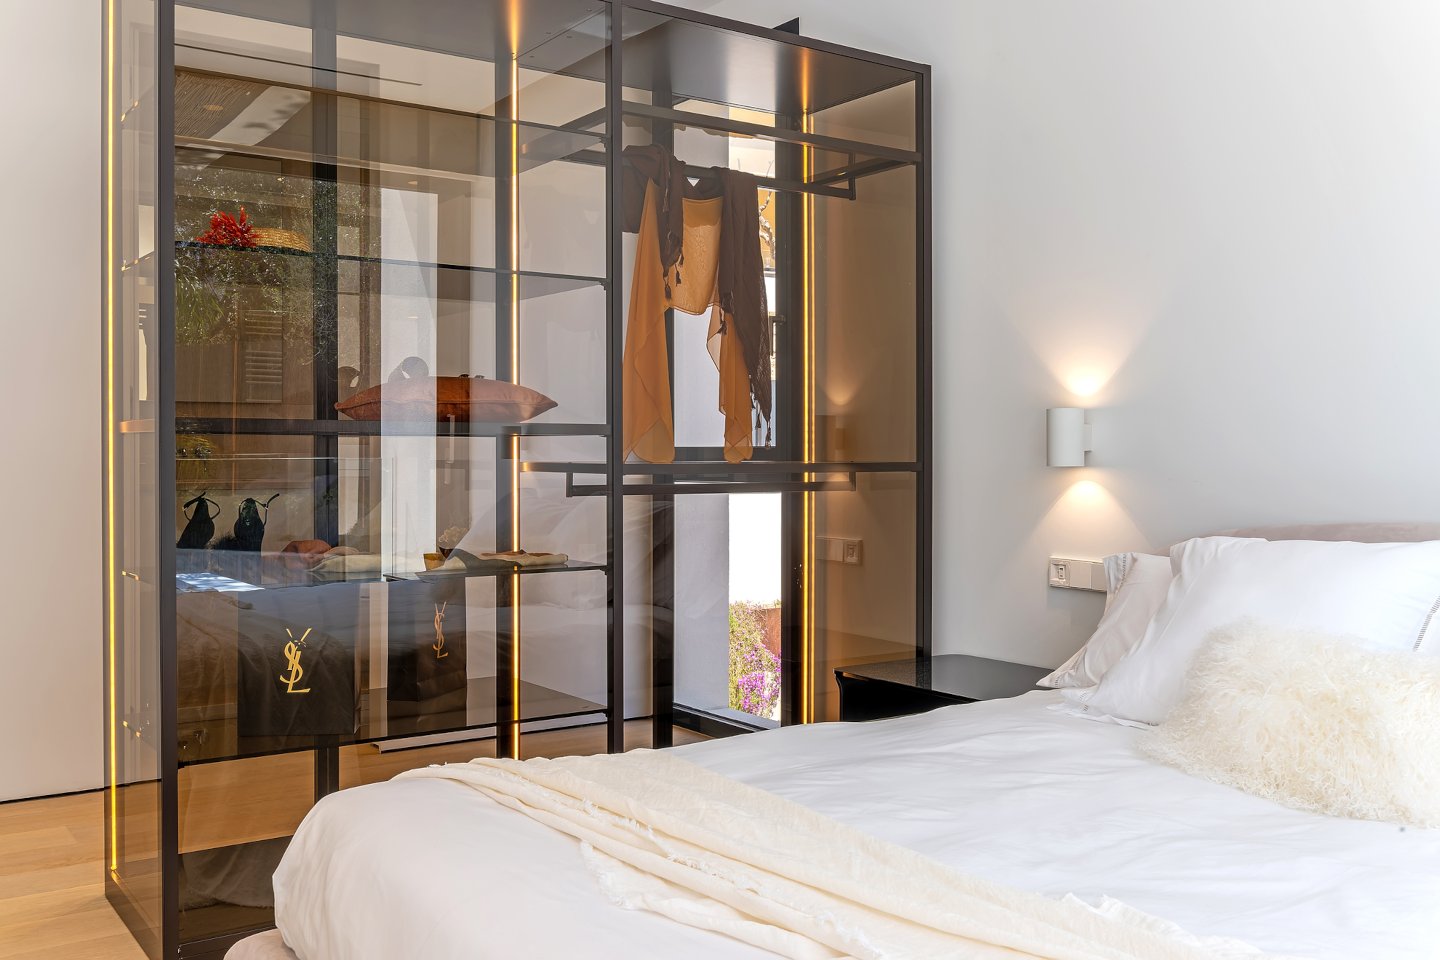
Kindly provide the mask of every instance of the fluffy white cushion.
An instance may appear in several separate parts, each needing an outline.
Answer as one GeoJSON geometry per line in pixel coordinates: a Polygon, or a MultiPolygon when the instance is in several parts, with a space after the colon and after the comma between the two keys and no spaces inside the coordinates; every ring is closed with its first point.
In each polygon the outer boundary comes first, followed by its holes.
{"type": "Polygon", "coordinates": [[[1377,649],[1412,652],[1423,648],[1440,604],[1440,541],[1381,544],[1345,542],[1289,541],[1213,537],[1190,540],[1171,548],[1171,564],[1176,577],[1142,641],[1118,662],[1093,689],[1067,689],[1064,696],[1089,716],[1150,724],[1159,723],[1178,702],[1188,665],[1206,637],[1217,628],[1249,616],[1272,626],[1312,629],[1361,637],[1377,649]]]}
{"type": "Polygon", "coordinates": [[[1354,639],[1294,629],[1268,628],[1251,621],[1215,632],[1196,658],[1186,681],[1184,698],[1168,719],[1140,742],[1144,753],[1185,771],[1291,807],[1346,817],[1429,827],[1440,826],[1440,660],[1401,653],[1373,652],[1354,639]]]}
{"type": "Polygon", "coordinates": [[[1171,564],[1168,556],[1133,553],[1124,553],[1105,557],[1104,564],[1108,587],[1106,608],[1095,632],[1083,647],[1063,665],[1040,681],[1038,685],[1058,688],[1095,686],[1112,666],[1142,640],[1146,629],[1163,602],[1172,579],[1171,564]]]}

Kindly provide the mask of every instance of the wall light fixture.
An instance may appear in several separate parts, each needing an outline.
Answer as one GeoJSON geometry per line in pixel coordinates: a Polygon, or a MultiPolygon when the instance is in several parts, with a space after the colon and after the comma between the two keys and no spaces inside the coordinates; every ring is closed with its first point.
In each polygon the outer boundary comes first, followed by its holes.
{"type": "Polygon", "coordinates": [[[1085,454],[1092,450],[1091,424],[1087,422],[1087,409],[1075,407],[1047,409],[1047,465],[1053,467],[1081,467],[1085,465],[1085,454]]]}

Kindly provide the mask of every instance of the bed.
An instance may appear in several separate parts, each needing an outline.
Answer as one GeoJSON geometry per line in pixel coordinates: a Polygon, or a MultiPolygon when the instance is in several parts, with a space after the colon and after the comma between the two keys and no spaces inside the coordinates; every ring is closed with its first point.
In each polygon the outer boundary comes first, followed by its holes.
{"type": "MultiPolygon", "coordinates": [[[[1440,930],[1440,834],[1295,811],[1148,761],[1133,749],[1138,731],[1060,712],[1058,692],[1036,692],[1018,698],[945,708],[922,715],[872,723],[797,727],[673,748],[692,762],[804,804],[824,814],[982,877],[1058,898],[1070,892],[1089,902],[1110,896],[1198,934],[1235,938],[1266,952],[1316,958],[1434,958],[1440,930]]],[[[229,960],[373,960],[505,957],[668,957],[747,958],[767,955],[728,938],[610,904],[582,863],[576,842],[451,781],[400,780],[341,792],[319,803],[298,832],[276,881],[278,934],[237,945],[229,960]]]]}
{"type": "MultiPolygon", "coordinates": [[[[1090,905],[1118,901],[1196,936],[1231,940],[1235,953],[1218,947],[1214,955],[1403,960],[1440,957],[1440,829],[1408,829],[1392,823],[1307,813],[1149,760],[1137,747],[1146,730],[1079,715],[1071,691],[1047,690],[875,723],[801,726],[672,748],[668,753],[981,879],[1058,900],[1072,896],[1090,905]]],[[[343,791],[320,802],[301,825],[275,878],[277,931],[241,942],[226,960],[451,960],[524,956],[567,958],[701,957],[724,960],[772,955],[734,939],[612,903],[585,862],[579,842],[454,780],[415,777],[343,791]]],[[[1227,531],[1226,536],[1305,541],[1347,540],[1387,543],[1440,540],[1435,526],[1351,525],[1227,531]]]]}

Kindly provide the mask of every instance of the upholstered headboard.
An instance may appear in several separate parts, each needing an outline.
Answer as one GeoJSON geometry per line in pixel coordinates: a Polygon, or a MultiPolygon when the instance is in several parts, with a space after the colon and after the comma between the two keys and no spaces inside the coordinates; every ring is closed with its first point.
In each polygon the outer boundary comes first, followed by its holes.
{"type": "Polygon", "coordinates": [[[1349,541],[1371,543],[1390,543],[1440,540],[1440,523],[1339,523],[1331,524],[1297,525],[1240,528],[1216,532],[1214,536],[1261,538],[1271,540],[1349,541]]]}

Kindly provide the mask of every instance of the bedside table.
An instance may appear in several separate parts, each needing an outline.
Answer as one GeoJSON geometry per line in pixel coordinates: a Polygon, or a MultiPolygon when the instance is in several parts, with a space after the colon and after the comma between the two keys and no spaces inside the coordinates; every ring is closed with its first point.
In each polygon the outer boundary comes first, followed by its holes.
{"type": "Polygon", "coordinates": [[[840,694],[839,709],[840,721],[863,721],[920,713],[943,706],[1016,696],[1034,689],[1037,682],[1050,673],[1050,669],[973,656],[953,655],[935,655],[927,660],[906,659],[835,668],[835,675],[840,694]]]}

